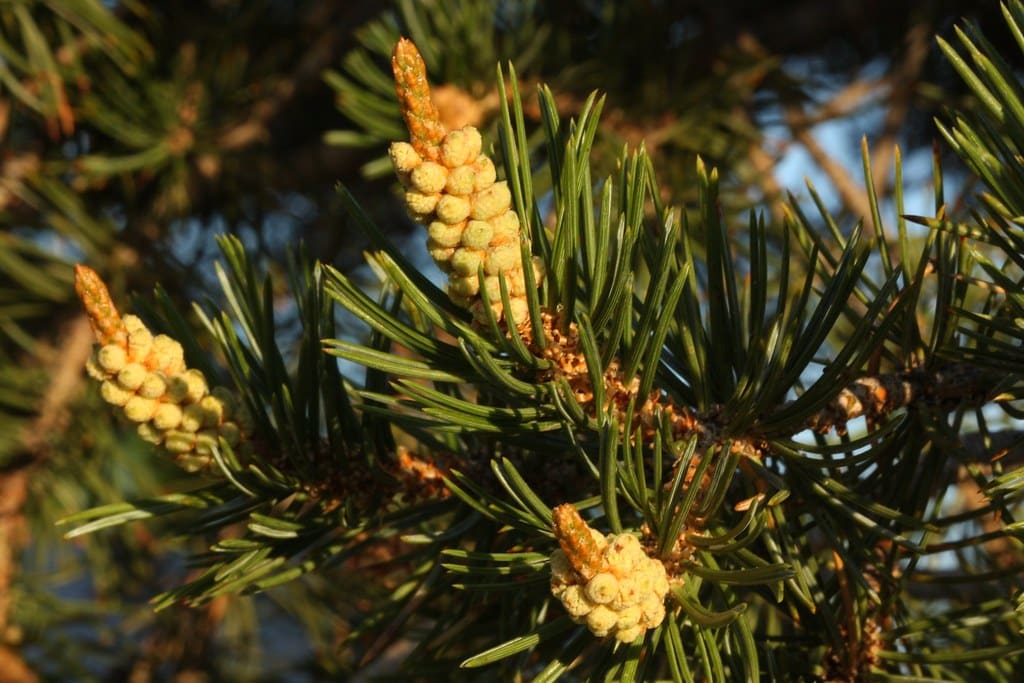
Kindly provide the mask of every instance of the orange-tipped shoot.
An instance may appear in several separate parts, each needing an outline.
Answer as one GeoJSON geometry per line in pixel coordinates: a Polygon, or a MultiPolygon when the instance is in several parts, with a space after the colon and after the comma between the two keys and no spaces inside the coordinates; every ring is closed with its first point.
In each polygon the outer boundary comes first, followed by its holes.
{"type": "Polygon", "coordinates": [[[563,504],[553,508],[553,532],[560,546],[571,566],[584,580],[588,580],[605,568],[602,554],[607,543],[603,537],[588,526],[574,506],[570,504],[563,504]]]}
{"type": "Polygon", "coordinates": [[[446,130],[440,119],[439,113],[431,98],[426,69],[423,59],[413,42],[405,38],[400,38],[395,47],[392,56],[392,68],[394,76],[396,92],[404,119],[409,132],[412,146],[422,158],[436,162],[440,156],[441,142],[446,134],[446,130]]]}
{"type": "Polygon", "coordinates": [[[101,346],[114,345],[127,348],[127,331],[104,282],[96,272],[87,266],[79,264],[75,266],[75,290],[84,307],[97,341],[101,346]]]}

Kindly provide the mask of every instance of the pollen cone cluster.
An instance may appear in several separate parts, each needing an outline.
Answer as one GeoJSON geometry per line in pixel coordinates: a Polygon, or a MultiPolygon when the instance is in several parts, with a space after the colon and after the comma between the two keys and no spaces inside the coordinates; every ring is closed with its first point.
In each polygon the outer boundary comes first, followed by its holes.
{"type": "Polygon", "coordinates": [[[243,451],[247,448],[246,433],[251,431],[251,422],[243,406],[236,404],[230,392],[222,387],[210,389],[202,372],[185,366],[182,344],[164,334],[153,335],[140,319],[131,315],[120,317],[103,282],[96,273],[87,267],[79,265],[75,270],[76,290],[88,314],[99,344],[86,364],[89,375],[101,382],[101,395],[108,403],[122,408],[129,420],[138,423],[138,432],[142,438],[167,450],[184,469],[194,471],[208,467],[212,460],[212,451],[221,437],[233,448],[243,451]]]}
{"type": "Polygon", "coordinates": [[[590,631],[597,637],[612,636],[624,643],[632,642],[644,634],[646,630],[660,625],[666,615],[664,603],[669,587],[666,571],[661,562],[647,555],[637,538],[629,534],[610,535],[606,536],[586,525],[572,505],[562,505],[554,509],[554,531],[561,547],[551,555],[551,591],[576,623],[585,623],[590,631]]]}
{"type": "MultiPolygon", "coordinates": [[[[472,126],[446,132],[431,101],[422,59],[411,41],[402,38],[396,46],[392,60],[397,93],[412,142],[396,142],[391,145],[390,155],[399,179],[406,188],[405,203],[413,218],[428,228],[428,250],[437,265],[449,277],[449,296],[453,302],[472,311],[479,321],[484,317],[481,289],[485,291],[495,317],[517,323],[526,319],[528,314],[520,240],[520,221],[511,207],[511,194],[505,181],[497,182],[494,162],[482,152],[481,134],[472,126]],[[510,311],[503,311],[500,278],[505,280],[510,300],[510,311]]],[[[541,277],[541,263],[534,261],[535,277],[541,277]]]]}

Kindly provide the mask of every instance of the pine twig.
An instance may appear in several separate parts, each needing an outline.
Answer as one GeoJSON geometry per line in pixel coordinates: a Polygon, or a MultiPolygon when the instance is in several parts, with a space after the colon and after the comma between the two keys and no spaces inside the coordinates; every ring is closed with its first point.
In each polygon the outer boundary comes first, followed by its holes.
{"type": "Polygon", "coordinates": [[[921,399],[948,405],[978,402],[986,397],[992,385],[991,377],[987,373],[967,365],[955,365],[933,372],[913,371],[882,374],[857,378],[846,387],[827,405],[808,420],[807,427],[824,434],[832,428],[844,435],[846,423],[860,417],[865,417],[869,423],[876,423],[894,410],[912,405],[921,399]]]}

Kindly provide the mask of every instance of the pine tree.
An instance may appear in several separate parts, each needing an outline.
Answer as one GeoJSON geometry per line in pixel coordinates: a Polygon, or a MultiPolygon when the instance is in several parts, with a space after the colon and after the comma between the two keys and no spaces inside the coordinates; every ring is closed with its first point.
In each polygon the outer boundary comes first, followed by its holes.
{"type": "MultiPolygon", "coordinates": [[[[1021,420],[1024,248],[1024,91],[1014,66],[1024,51],[1024,4],[1001,7],[1013,42],[994,44],[970,21],[935,44],[968,92],[936,117],[931,216],[908,215],[900,150],[880,153],[895,169],[889,180],[863,141],[864,189],[836,182],[855,218],[834,212],[811,185],[806,203],[754,175],[759,160],[735,103],[765,80],[791,100],[786,115],[800,140],[799,88],[751,36],[713,98],[675,123],[701,141],[702,156],[673,136],[629,146],[629,105],[595,93],[565,101],[538,77],[573,54],[565,17],[508,2],[404,3],[355,32],[359,43],[326,78],[353,127],[327,136],[364,164],[335,190],[347,227],[369,243],[362,272],[323,237],[285,252],[246,231],[249,211],[278,209],[288,181],[254,163],[249,186],[234,186],[295,84],[255,87],[281,56],[180,48],[171,78],[148,53],[167,47],[143,38],[145,22],[190,16],[82,2],[1,7],[3,60],[10,149],[4,165],[3,350],[5,440],[0,443],[0,672],[12,681],[45,677],[159,679],[192,673],[258,681],[297,675],[268,661],[224,662],[255,647],[251,624],[274,621],[273,606],[302,625],[313,679],[359,680],[1016,681],[1024,667],[1021,420]],[[89,566],[99,601],[60,598],[34,584],[28,556],[14,574],[29,520],[44,526],[58,520],[66,553],[89,566]],[[966,201],[947,196],[940,145],[956,154],[976,180],[966,201]],[[227,222],[215,256],[182,241],[197,214],[227,222]],[[413,242],[382,226],[401,204],[417,226],[413,242]],[[55,312],[71,319],[59,351],[43,346],[55,312]],[[103,599],[138,603],[134,626],[103,599]],[[132,627],[148,634],[150,648],[130,648],[132,627]],[[141,281],[156,289],[127,299],[141,281]]],[[[210,6],[241,35],[284,30],[254,8],[210,6]]],[[[651,15],[610,2],[594,27],[650,26],[651,15]]]]}

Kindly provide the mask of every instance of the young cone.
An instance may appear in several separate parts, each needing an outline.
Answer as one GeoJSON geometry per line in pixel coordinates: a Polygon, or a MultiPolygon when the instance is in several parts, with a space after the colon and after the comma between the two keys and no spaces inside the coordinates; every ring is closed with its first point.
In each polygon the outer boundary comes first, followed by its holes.
{"type": "MultiPolygon", "coordinates": [[[[428,250],[439,268],[449,276],[449,295],[453,302],[472,311],[479,321],[485,318],[480,290],[485,290],[494,315],[518,324],[528,316],[524,273],[521,253],[519,216],[511,209],[511,194],[505,181],[497,182],[494,162],[482,152],[482,138],[473,126],[446,132],[431,101],[423,60],[411,41],[402,38],[396,46],[392,62],[399,101],[412,141],[391,144],[390,153],[398,178],[407,189],[405,202],[413,218],[428,228],[428,250]],[[502,279],[509,293],[510,311],[504,311],[501,294],[502,279]]],[[[534,273],[541,278],[542,264],[535,260],[534,273]]]]}
{"type": "Polygon", "coordinates": [[[637,538],[626,533],[604,537],[586,524],[573,505],[563,504],[553,509],[553,530],[560,547],[551,554],[551,592],[563,605],[573,621],[584,624],[597,637],[612,636],[622,642],[633,642],[651,628],[657,627],[665,618],[664,601],[669,589],[667,573],[662,562],[648,556],[637,538]]]}
{"type": "Polygon", "coordinates": [[[75,268],[76,289],[89,317],[99,345],[87,363],[88,374],[101,383],[101,395],[106,402],[122,408],[126,417],[137,424],[140,436],[170,453],[181,466],[190,471],[205,469],[211,464],[213,451],[222,437],[229,446],[244,452],[249,447],[246,434],[251,431],[251,421],[245,411],[222,386],[210,390],[203,373],[185,366],[182,344],[164,334],[153,335],[139,317],[119,315],[101,278],[90,268],[80,265],[75,268]]]}

